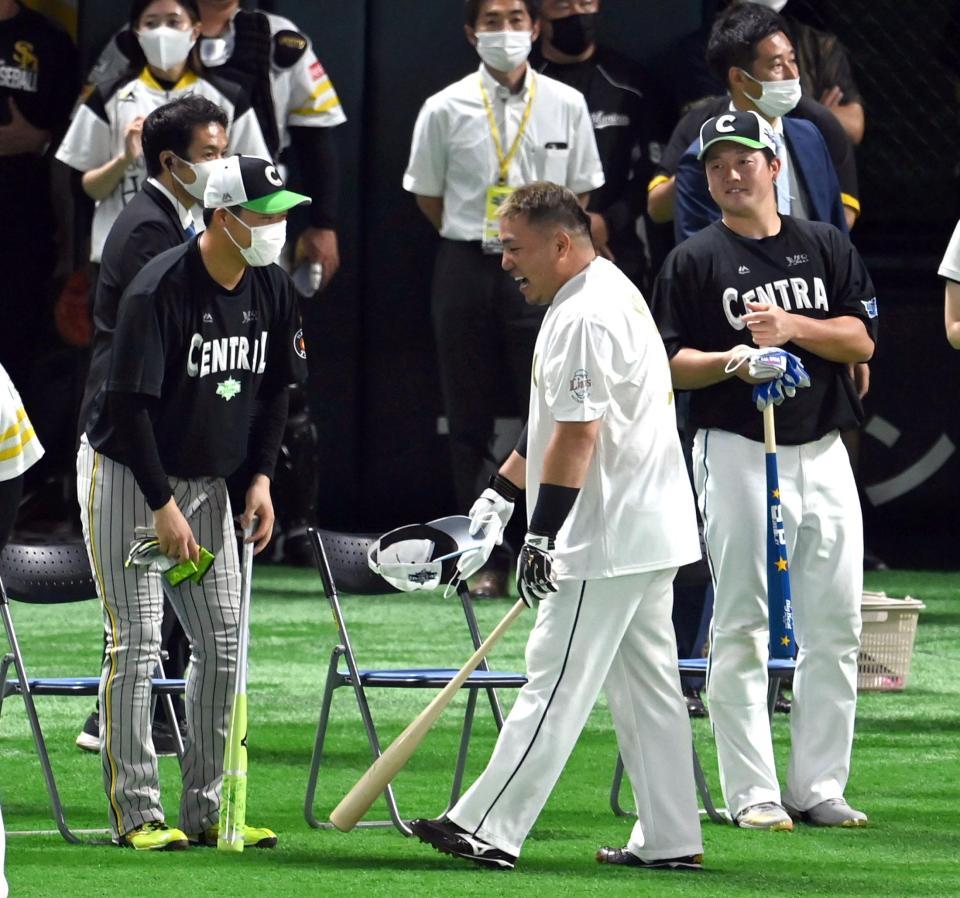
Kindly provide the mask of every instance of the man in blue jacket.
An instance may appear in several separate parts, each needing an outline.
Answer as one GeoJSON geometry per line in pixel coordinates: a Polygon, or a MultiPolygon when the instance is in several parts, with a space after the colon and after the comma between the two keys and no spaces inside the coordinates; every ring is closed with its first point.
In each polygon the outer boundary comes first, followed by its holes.
{"type": "MultiPolygon", "coordinates": [[[[777,138],[777,154],[782,164],[777,183],[778,212],[798,218],[832,223],[843,232],[847,231],[837,174],[824,139],[818,128],[809,121],[785,117],[797,104],[801,95],[798,67],[787,24],[779,14],[752,2],[732,7],[715,21],[707,47],[707,64],[728,86],[731,111],[755,111],[769,122],[777,138]]],[[[693,141],[678,165],[674,227],[678,243],[720,218],[720,211],[710,196],[702,165],[696,160],[700,141],[693,141]]]]}

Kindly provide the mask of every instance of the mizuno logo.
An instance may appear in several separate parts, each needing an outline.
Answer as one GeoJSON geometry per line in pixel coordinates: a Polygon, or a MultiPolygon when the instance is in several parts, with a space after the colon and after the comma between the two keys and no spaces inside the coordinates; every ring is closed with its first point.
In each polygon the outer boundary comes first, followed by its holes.
{"type": "Polygon", "coordinates": [[[738,271],[738,274],[743,275],[750,273],[750,269],[745,265],[740,264],[738,271]]]}

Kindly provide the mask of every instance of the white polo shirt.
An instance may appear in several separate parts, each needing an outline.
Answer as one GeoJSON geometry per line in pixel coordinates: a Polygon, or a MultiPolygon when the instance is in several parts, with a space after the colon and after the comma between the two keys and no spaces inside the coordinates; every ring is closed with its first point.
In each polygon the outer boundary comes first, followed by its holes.
{"type": "Polygon", "coordinates": [[[665,349],[644,298],[628,278],[612,263],[599,257],[562,287],[546,312],[536,343],[528,423],[526,502],[530,516],[537,502],[544,456],[556,422],[582,422],[603,419],[584,485],[556,540],[555,568],[560,578],[594,579],[680,566],[701,558],[693,496],[677,434],[671,377],[665,349]]]}
{"type": "Polygon", "coordinates": [[[483,64],[478,70],[427,99],[420,112],[414,130],[409,163],[403,179],[403,189],[418,195],[444,198],[441,236],[454,240],[481,241],[487,190],[498,182],[499,172],[497,153],[480,85],[482,80],[494,111],[506,153],[512,145],[522,122],[534,78],[537,85],[521,144],[508,169],[507,183],[515,188],[540,179],[564,185],[580,195],[604,185],[604,177],[586,101],[581,93],[551,78],[535,73],[528,64],[522,91],[514,94],[494,80],[483,64]]]}
{"type": "Polygon", "coordinates": [[[24,409],[20,396],[4,368],[0,365],[0,481],[10,480],[22,474],[41,458],[44,452],[24,409]]]}
{"type": "Polygon", "coordinates": [[[938,271],[939,275],[954,281],[960,282],[960,221],[956,226],[938,271]]]}
{"type": "MultiPolygon", "coordinates": [[[[146,67],[140,75],[130,80],[96,87],[77,110],[56,154],[58,160],[81,172],[88,172],[103,165],[125,151],[124,131],[131,122],[182,96],[195,93],[222,107],[228,119],[228,155],[238,153],[269,158],[269,153],[256,117],[239,88],[235,88],[236,104],[209,80],[187,70],[170,90],[165,90],[155,79],[146,67]]],[[[99,262],[107,234],[124,206],[140,189],[147,178],[145,161],[142,156],[128,166],[122,180],[110,195],[97,202],[94,213],[91,240],[91,261],[99,262]]]]}

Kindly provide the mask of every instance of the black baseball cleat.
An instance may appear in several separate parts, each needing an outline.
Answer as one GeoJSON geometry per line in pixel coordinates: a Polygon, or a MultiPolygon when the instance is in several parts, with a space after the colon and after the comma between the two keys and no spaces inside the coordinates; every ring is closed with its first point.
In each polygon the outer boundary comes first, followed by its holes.
{"type": "Polygon", "coordinates": [[[647,861],[643,860],[625,848],[618,848],[602,847],[597,851],[596,859],[599,863],[604,864],[638,867],[649,869],[702,870],[703,854],[671,858],[656,859],[647,861]]]}
{"type": "Polygon", "coordinates": [[[439,852],[473,861],[481,866],[496,869],[513,869],[517,858],[501,850],[464,830],[445,817],[434,820],[426,819],[417,819],[411,822],[411,829],[421,842],[432,846],[439,852]]]}

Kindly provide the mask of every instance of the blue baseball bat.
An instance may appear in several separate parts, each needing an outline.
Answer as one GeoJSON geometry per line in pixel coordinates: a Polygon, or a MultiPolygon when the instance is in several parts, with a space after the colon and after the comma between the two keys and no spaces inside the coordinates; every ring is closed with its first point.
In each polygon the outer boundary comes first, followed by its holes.
{"type": "Polygon", "coordinates": [[[770,657],[780,659],[794,659],[796,651],[788,558],[780,493],[774,415],[774,407],[772,403],[763,410],[768,517],[767,538],[767,588],[770,643],[769,647],[770,657]]]}

